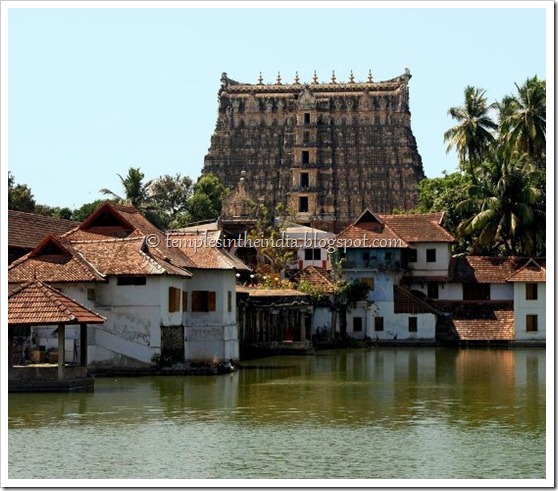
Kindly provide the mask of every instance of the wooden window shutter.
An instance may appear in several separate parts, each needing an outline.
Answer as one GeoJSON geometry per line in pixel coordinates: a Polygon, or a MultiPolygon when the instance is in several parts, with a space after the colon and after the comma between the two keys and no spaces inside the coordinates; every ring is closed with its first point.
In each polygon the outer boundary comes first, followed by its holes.
{"type": "Polygon", "coordinates": [[[201,310],[202,292],[200,291],[193,291],[192,294],[192,311],[195,312],[200,312],[201,310]]]}
{"type": "Polygon", "coordinates": [[[180,289],[173,287],[169,287],[169,291],[168,308],[169,312],[176,312],[180,310],[180,289]]]}
{"type": "Polygon", "coordinates": [[[187,312],[188,310],[188,293],[187,291],[183,291],[182,294],[182,310],[183,312],[187,312]]]}
{"type": "Polygon", "coordinates": [[[208,300],[207,305],[208,303],[208,307],[207,311],[215,311],[216,309],[216,292],[207,292],[208,294],[208,300]]]}

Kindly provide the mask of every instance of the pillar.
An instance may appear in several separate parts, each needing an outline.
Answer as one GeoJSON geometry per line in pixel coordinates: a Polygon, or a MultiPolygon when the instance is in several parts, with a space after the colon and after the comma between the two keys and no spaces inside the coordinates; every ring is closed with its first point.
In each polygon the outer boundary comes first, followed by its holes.
{"type": "Polygon", "coordinates": [[[300,311],[300,333],[301,341],[304,342],[306,338],[306,315],[304,312],[300,311]]]}
{"type": "Polygon", "coordinates": [[[58,361],[58,379],[63,381],[64,377],[65,353],[65,325],[59,323],[58,328],[58,354],[59,352],[58,361]]]}

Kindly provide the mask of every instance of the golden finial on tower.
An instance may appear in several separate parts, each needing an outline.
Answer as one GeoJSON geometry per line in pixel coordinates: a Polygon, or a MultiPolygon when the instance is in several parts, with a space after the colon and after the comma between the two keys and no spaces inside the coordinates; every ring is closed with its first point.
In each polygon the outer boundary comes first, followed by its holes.
{"type": "Polygon", "coordinates": [[[332,71],[331,79],[331,83],[335,84],[336,82],[336,80],[335,71],[332,71]]]}
{"type": "Polygon", "coordinates": [[[258,84],[262,85],[263,83],[263,77],[261,71],[259,74],[258,80],[258,84]]]}
{"type": "Polygon", "coordinates": [[[369,68],[368,77],[368,82],[371,83],[373,82],[373,79],[371,70],[369,68]]]}
{"type": "Polygon", "coordinates": [[[354,83],[354,77],[353,72],[351,69],[349,79],[349,83],[354,83]]]}
{"type": "Polygon", "coordinates": [[[314,70],[313,81],[314,84],[318,84],[319,83],[318,81],[318,77],[316,71],[317,70],[314,70]]]}

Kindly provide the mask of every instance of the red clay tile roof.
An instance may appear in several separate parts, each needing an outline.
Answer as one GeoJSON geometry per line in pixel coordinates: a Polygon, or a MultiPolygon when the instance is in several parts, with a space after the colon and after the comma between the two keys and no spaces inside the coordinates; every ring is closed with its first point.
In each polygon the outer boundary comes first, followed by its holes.
{"type": "Polygon", "coordinates": [[[30,213],[12,210],[8,210],[8,245],[11,247],[17,247],[25,249],[33,249],[48,235],[61,235],[78,226],[78,222],[30,213]]]}
{"type": "MultiPolygon", "coordinates": [[[[450,276],[454,282],[467,283],[504,283],[510,279],[513,275],[529,261],[529,258],[521,257],[500,257],[478,256],[469,256],[465,257],[453,257],[449,263],[450,276]]],[[[535,258],[545,264],[543,259],[535,258]]]]}
{"type": "Polygon", "coordinates": [[[443,213],[430,213],[424,214],[378,215],[378,217],[394,231],[399,236],[405,241],[409,243],[420,242],[454,242],[455,238],[440,225],[443,217],[443,213]]]}
{"type": "Polygon", "coordinates": [[[336,237],[336,246],[342,248],[372,248],[375,239],[383,239],[387,240],[387,248],[404,248],[409,246],[405,240],[401,237],[385,223],[367,209],[358,219],[342,231],[336,237]]]}
{"type": "Polygon", "coordinates": [[[155,275],[164,273],[190,277],[190,273],[159,257],[150,255],[152,251],[145,243],[143,237],[120,239],[111,239],[92,241],[73,241],[72,246],[77,251],[91,264],[104,275],[155,275]]]}
{"type": "Polygon", "coordinates": [[[224,249],[218,247],[220,235],[220,233],[197,234],[195,233],[181,233],[175,232],[168,235],[168,240],[169,248],[173,248],[185,255],[192,265],[188,269],[210,269],[227,270],[250,271],[252,270],[239,259],[224,249]]]}
{"type": "Polygon", "coordinates": [[[8,303],[8,325],[35,325],[93,323],[104,323],[106,319],[90,310],[49,286],[39,281],[34,281],[23,285],[9,294],[8,303]]]}
{"type": "Polygon", "coordinates": [[[31,252],[11,264],[8,268],[8,283],[23,283],[37,279],[53,283],[76,282],[87,282],[106,281],[105,277],[90,264],[67,242],[49,235],[31,252]]]}
{"type": "Polygon", "coordinates": [[[435,301],[435,306],[445,313],[450,314],[451,322],[460,340],[467,341],[483,341],[514,340],[514,318],[513,301],[488,301],[484,302],[440,301],[435,301]]]}
{"type": "Polygon", "coordinates": [[[333,293],[335,290],[335,285],[328,272],[323,268],[312,266],[307,266],[303,271],[298,274],[298,281],[306,281],[318,287],[327,293],[333,293]]]}
{"type": "MultiPolygon", "coordinates": [[[[546,269],[534,259],[530,259],[527,263],[513,274],[507,281],[514,282],[546,282],[546,269]]],[[[544,264],[546,262],[540,261],[544,264]]]]}

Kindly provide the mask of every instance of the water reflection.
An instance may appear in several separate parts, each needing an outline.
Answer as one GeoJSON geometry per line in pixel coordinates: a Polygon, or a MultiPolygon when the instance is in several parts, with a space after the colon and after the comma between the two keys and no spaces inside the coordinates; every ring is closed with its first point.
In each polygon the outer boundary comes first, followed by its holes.
{"type": "MultiPolygon", "coordinates": [[[[539,349],[510,350],[476,349],[384,348],[361,351],[333,351],[306,357],[276,357],[245,362],[242,370],[226,376],[152,377],[97,379],[95,393],[71,394],[9,394],[10,473],[52,471],[46,455],[31,468],[20,461],[19,448],[24,448],[28,429],[41,434],[41,438],[63,434],[64,441],[85,446],[90,457],[105,457],[109,440],[115,446],[110,452],[120,455],[125,444],[124,458],[135,463],[132,478],[144,471],[148,477],[156,477],[149,462],[155,458],[162,477],[187,477],[219,477],[283,477],[273,461],[288,462],[293,472],[300,466],[298,477],[311,477],[304,459],[322,463],[310,473],[318,477],[404,477],[380,462],[405,457],[410,477],[417,477],[426,462],[417,452],[438,455],[436,463],[428,461],[425,477],[472,477],[492,466],[499,475],[544,476],[546,351],[539,349]],[[196,452],[196,444],[204,448],[204,461],[191,458],[180,467],[163,472],[171,443],[173,450],[196,452]],[[344,456],[362,464],[357,470],[322,458],[323,452],[344,456]],[[230,459],[220,455],[223,445],[236,451],[230,459]],[[369,453],[375,454],[374,469],[370,468],[369,453]],[[221,462],[221,466],[209,465],[212,459],[221,462]],[[482,465],[476,462],[480,454],[485,460],[482,465]],[[513,469],[503,461],[518,463],[513,469]],[[383,457],[375,455],[380,445],[383,457]]],[[[104,471],[93,465],[88,471],[94,477],[112,476],[109,467],[104,471]]],[[[30,455],[23,453],[28,464],[30,455]]]]}

